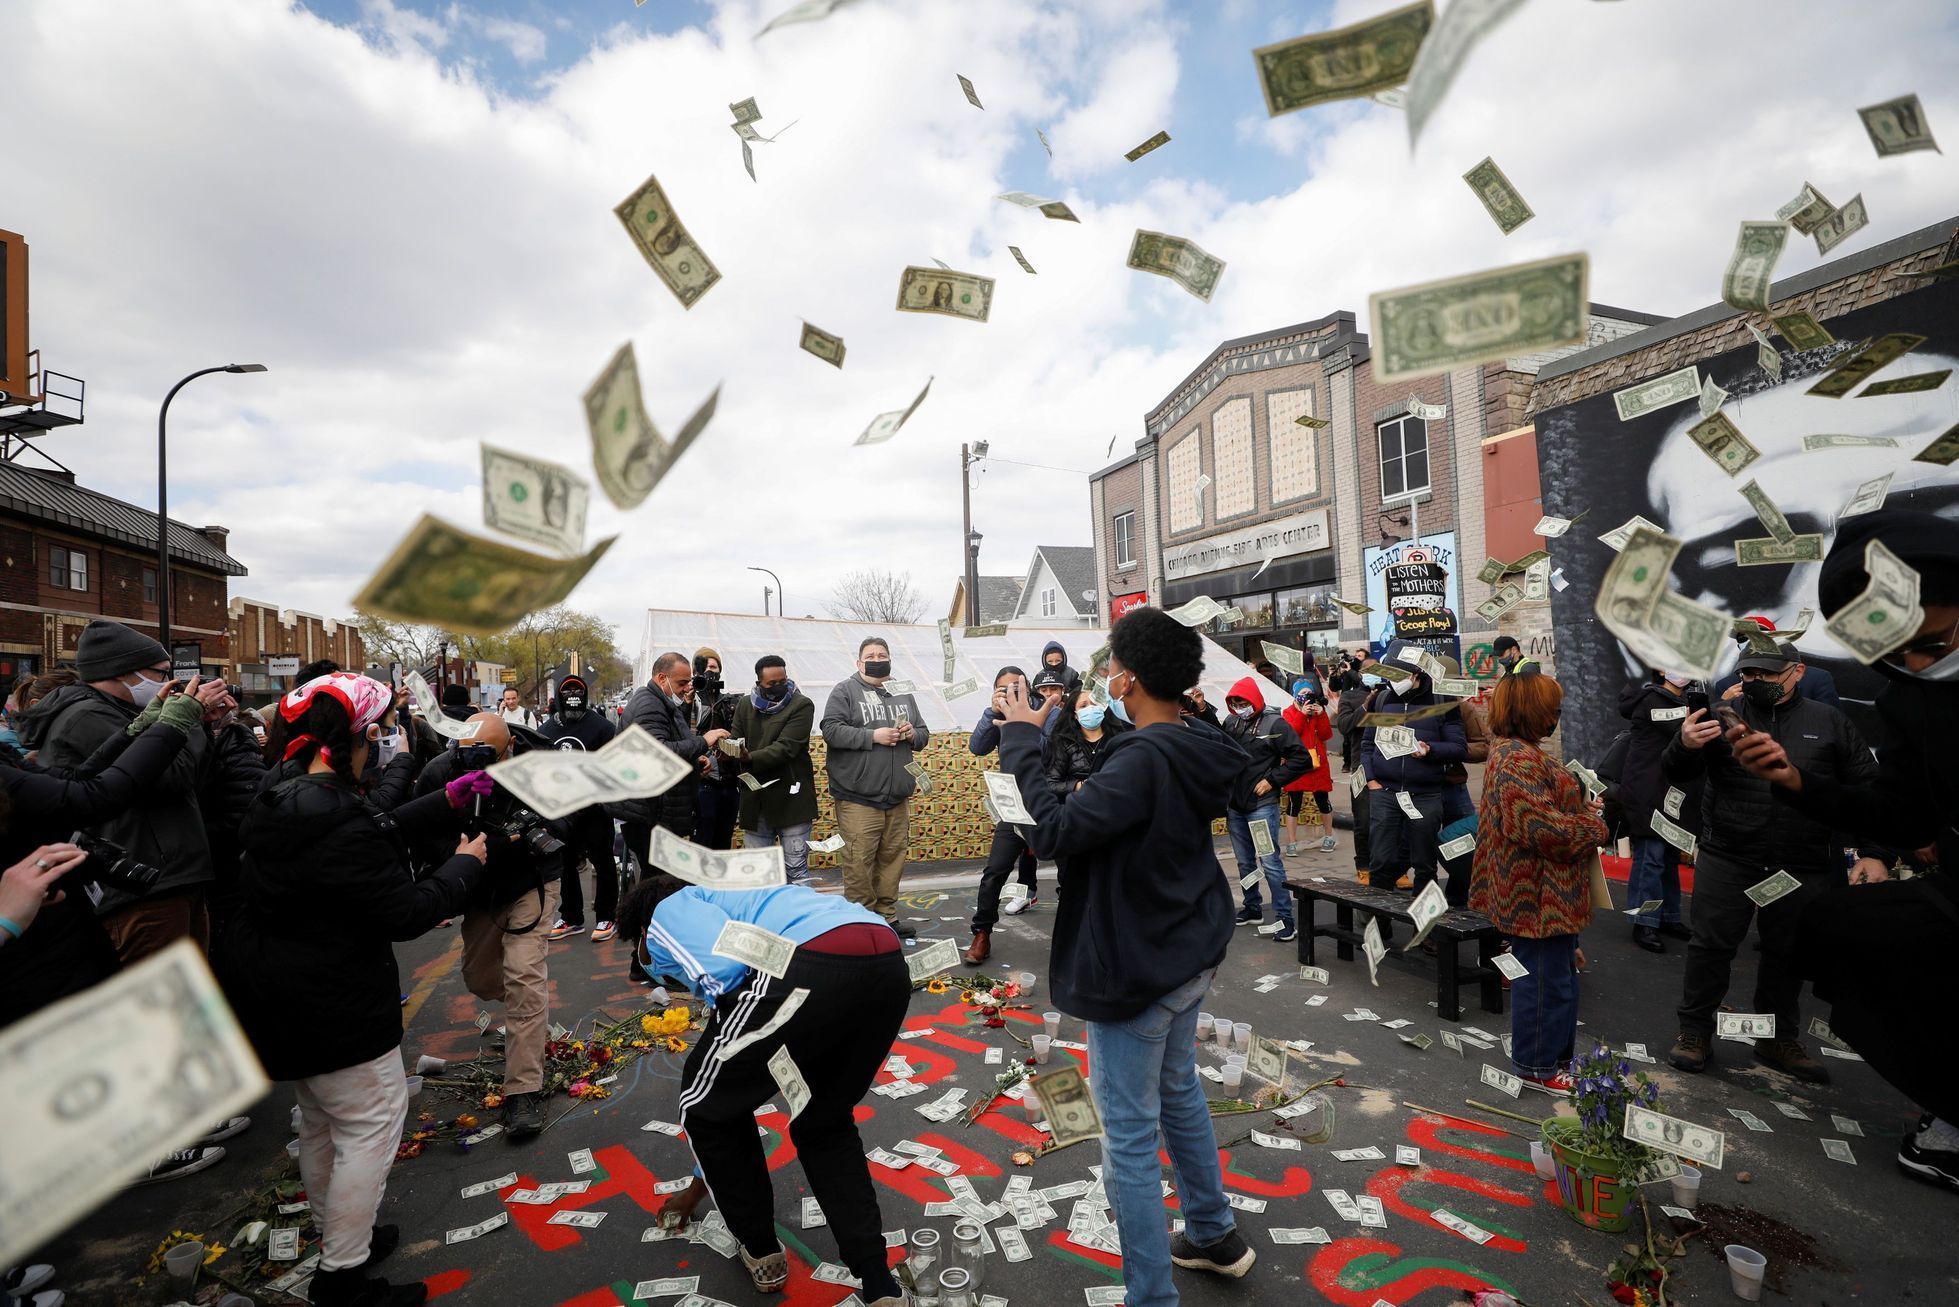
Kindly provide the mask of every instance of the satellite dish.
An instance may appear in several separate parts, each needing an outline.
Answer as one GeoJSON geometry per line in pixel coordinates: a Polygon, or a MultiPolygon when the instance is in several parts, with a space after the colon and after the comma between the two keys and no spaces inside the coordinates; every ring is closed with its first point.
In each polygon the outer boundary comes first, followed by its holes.
{"type": "Polygon", "coordinates": [[[1081,592],[1081,597],[1084,601],[1093,602],[1097,599],[1097,591],[1092,587],[1081,592]]]}

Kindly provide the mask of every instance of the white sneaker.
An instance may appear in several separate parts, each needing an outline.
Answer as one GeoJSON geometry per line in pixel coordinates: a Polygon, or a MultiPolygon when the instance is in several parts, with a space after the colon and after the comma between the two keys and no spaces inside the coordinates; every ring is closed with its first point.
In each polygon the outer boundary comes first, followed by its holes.
{"type": "Polygon", "coordinates": [[[1032,895],[1016,896],[1002,906],[1002,911],[1008,915],[1017,915],[1023,913],[1038,900],[1032,895]]]}

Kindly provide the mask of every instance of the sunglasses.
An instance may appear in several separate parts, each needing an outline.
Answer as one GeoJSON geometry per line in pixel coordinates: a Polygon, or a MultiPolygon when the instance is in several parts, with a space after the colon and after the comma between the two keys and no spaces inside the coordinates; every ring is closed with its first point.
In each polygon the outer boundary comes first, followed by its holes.
{"type": "Polygon", "coordinates": [[[1954,648],[1955,637],[1959,637],[1959,622],[1955,622],[1955,626],[1944,635],[1932,635],[1919,638],[1884,656],[1882,661],[1900,670],[1909,670],[1904,663],[1905,657],[1915,655],[1936,660],[1945,656],[1954,648]]]}

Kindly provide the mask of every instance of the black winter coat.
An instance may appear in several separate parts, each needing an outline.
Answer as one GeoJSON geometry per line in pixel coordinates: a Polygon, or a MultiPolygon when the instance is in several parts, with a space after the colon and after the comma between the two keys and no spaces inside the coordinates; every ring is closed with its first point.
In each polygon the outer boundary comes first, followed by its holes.
{"type": "MultiPolygon", "coordinates": [[[[1791,812],[1771,797],[1770,783],[1755,777],[1736,762],[1727,743],[1719,738],[1697,750],[1687,748],[1677,734],[1664,752],[1663,773],[1672,784],[1683,784],[1704,777],[1701,846],[1747,864],[1801,871],[1842,873],[1842,838],[1827,822],[1791,812]]],[[[1767,732],[1782,745],[1792,763],[1804,773],[1845,786],[1866,786],[1878,779],[1878,763],[1851,721],[1841,712],[1821,703],[1797,697],[1764,711],[1740,697],[1729,703],[1751,729],[1767,732]]]]}
{"type": "Polygon", "coordinates": [[[443,918],[457,915],[482,870],[475,858],[456,854],[419,881],[411,874],[405,848],[366,802],[329,773],[286,780],[257,796],[241,827],[240,907],[213,943],[214,969],[270,1077],[285,1081],[349,1068],[388,1053],[401,1043],[400,977],[392,944],[420,936],[443,918]]]}
{"type": "Polygon", "coordinates": [[[1050,787],[1057,797],[1065,801],[1078,785],[1097,771],[1111,741],[1118,735],[1130,729],[1112,715],[1105,717],[1100,740],[1090,741],[1072,718],[1056,728],[1047,742],[1045,768],[1050,787]]]}
{"type": "Polygon", "coordinates": [[[1311,768],[1310,756],[1301,739],[1278,709],[1262,708],[1248,720],[1227,713],[1222,726],[1225,735],[1244,750],[1249,757],[1233,783],[1229,804],[1231,810],[1242,813],[1254,811],[1262,805],[1277,804],[1285,787],[1305,775],[1311,768]],[[1254,792],[1259,781],[1269,781],[1270,788],[1263,796],[1254,792]]]}
{"type": "Polygon", "coordinates": [[[245,722],[233,721],[213,731],[199,791],[199,808],[205,827],[215,880],[208,889],[207,904],[214,918],[225,916],[235,906],[239,853],[238,830],[255,797],[264,787],[269,774],[253,730],[245,722]]]}
{"type": "MultiPolygon", "coordinates": [[[[114,733],[75,773],[57,773],[31,764],[0,766],[0,870],[16,864],[44,844],[67,841],[76,828],[96,824],[132,806],[171,768],[189,738],[181,729],[159,723],[132,740],[123,732],[114,733]]],[[[21,939],[0,945],[0,1027],[89,987],[116,971],[118,957],[85,896],[72,886],[63,901],[44,906],[21,939]]]]}
{"type": "MultiPolygon", "coordinates": [[[[674,706],[658,687],[648,683],[636,690],[628,703],[627,720],[645,730],[689,764],[695,764],[708,748],[691,723],[693,708],[689,705],[674,706]]],[[[606,805],[608,815],[647,825],[659,825],[689,839],[692,834],[701,773],[691,768],[688,775],[658,797],[606,805]]]]}
{"type": "MultiPolygon", "coordinates": [[[[1687,709],[1683,699],[1657,683],[1624,686],[1619,699],[1619,713],[1630,722],[1625,761],[1618,779],[1616,797],[1625,814],[1630,838],[1652,838],[1651,812],[1662,807],[1664,796],[1675,785],[1663,774],[1663,759],[1668,746],[1677,738],[1687,709]]],[[[1701,823],[1697,782],[1685,781],[1678,786],[1685,791],[1676,823],[1698,836],[1701,823]]]]}
{"type": "MultiPolygon", "coordinates": [[[[549,856],[533,853],[524,841],[513,841],[494,831],[489,832],[487,865],[469,902],[472,907],[498,907],[535,892],[542,929],[548,930],[552,923],[542,920],[543,886],[561,878],[568,849],[549,856]]],[[[396,812],[406,827],[413,824],[407,833],[418,867],[439,866],[454,844],[445,844],[450,832],[431,827],[412,816],[431,804],[446,803],[445,786],[461,774],[456,750],[452,749],[425,767],[415,784],[419,797],[396,812]]],[[[483,802],[485,826],[495,819],[495,813],[516,801],[501,789],[483,802]]],[[[558,840],[565,840],[571,831],[566,820],[545,823],[558,840]]],[[[471,827],[474,809],[459,815],[463,827],[471,827]]],[[[520,913],[517,918],[520,923],[528,920],[520,913]]]]}

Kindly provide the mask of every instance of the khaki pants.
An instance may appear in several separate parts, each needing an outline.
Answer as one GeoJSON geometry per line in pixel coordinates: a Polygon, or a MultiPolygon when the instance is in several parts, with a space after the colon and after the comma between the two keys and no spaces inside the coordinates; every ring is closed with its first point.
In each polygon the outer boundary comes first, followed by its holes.
{"type": "Polygon", "coordinates": [[[845,841],[840,864],[846,899],[875,911],[894,922],[896,899],[909,844],[909,801],[888,809],[839,800],[835,805],[838,831],[845,841]]]}
{"type": "Polygon", "coordinates": [[[208,953],[210,926],[203,889],[190,889],[143,900],[105,914],[101,919],[101,925],[110,938],[123,965],[131,966],[161,951],[182,938],[192,938],[201,950],[208,953]]]}
{"type": "Polygon", "coordinates": [[[557,915],[561,886],[554,880],[544,886],[542,908],[537,893],[530,892],[494,909],[469,908],[462,921],[463,975],[470,992],[481,1000],[504,1003],[506,1035],[504,1095],[537,1092],[543,1088],[544,1047],[548,1033],[548,932],[557,915]],[[521,928],[535,922],[535,928],[520,934],[505,933],[508,926],[521,928]]]}

